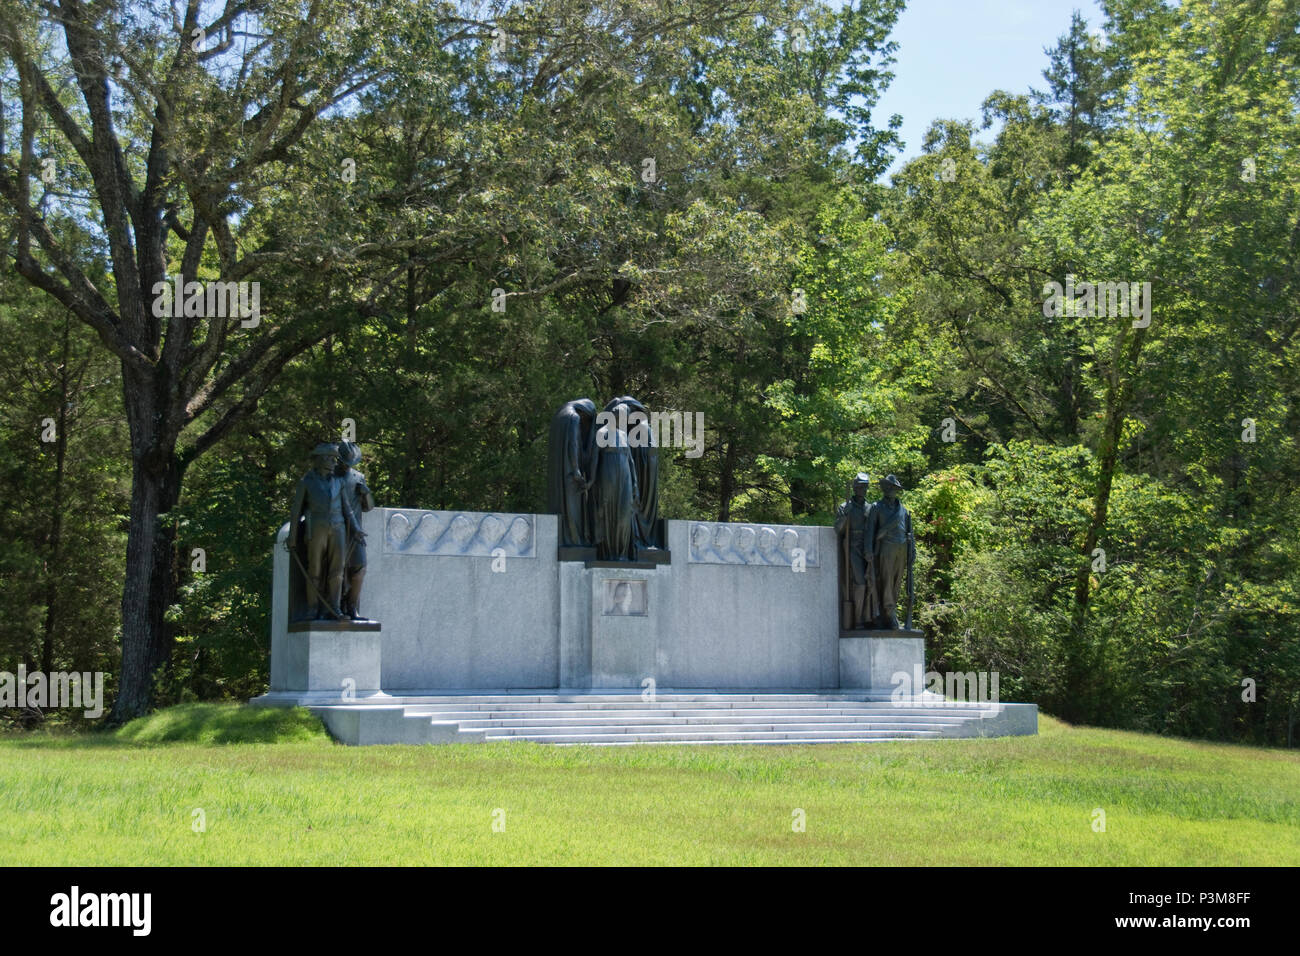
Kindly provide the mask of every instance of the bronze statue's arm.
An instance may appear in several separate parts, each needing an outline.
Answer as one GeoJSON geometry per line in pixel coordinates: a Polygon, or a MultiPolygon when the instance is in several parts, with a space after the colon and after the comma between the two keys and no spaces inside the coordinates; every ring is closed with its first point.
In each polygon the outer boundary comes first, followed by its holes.
{"type": "Polygon", "coordinates": [[[879,521],[876,508],[874,503],[868,507],[864,524],[864,544],[868,562],[874,560],[879,521]]]}
{"type": "Polygon", "coordinates": [[[594,485],[599,458],[599,451],[594,432],[590,440],[583,448],[580,442],[578,460],[581,466],[582,491],[588,491],[594,485]]]}
{"type": "Polygon", "coordinates": [[[358,495],[360,502],[362,512],[368,512],[374,509],[375,505],[372,493],[365,481],[363,476],[358,483],[358,495]]]}
{"type": "Polygon", "coordinates": [[[285,544],[286,550],[292,550],[296,536],[302,508],[305,500],[305,486],[304,481],[300,480],[296,489],[290,512],[289,530],[285,544]]]}
{"type": "Polygon", "coordinates": [[[352,497],[347,486],[347,478],[339,479],[343,484],[340,495],[340,501],[347,525],[350,533],[364,540],[365,536],[358,518],[353,507],[351,499],[352,497]]]}
{"type": "Polygon", "coordinates": [[[834,529],[837,535],[841,535],[847,523],[848,517],[848,510],[847,505],[843,503],[837,506],[834,523],[834,529]]]}

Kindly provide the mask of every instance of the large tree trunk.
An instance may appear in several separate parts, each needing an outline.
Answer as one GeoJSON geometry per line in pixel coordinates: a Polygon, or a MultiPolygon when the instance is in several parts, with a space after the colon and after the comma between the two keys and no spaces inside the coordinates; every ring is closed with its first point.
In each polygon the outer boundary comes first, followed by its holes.
{"type": "Polygon", "coordinates": [[[168,515],[179,499],[183,469],[176,454],[175,439],[159,434],[161,414],[156,414],[152,387],[124,367],[124,396],[130,425],[132,452],[132,488],[122,608],[122,654],[118,693],[107,722],[113,727],[150,711],[154,703],[156,676],[168,659],[171,641],[164,616],[176,597],[173,564],[175,525],[168,515]]]}
{"type": "Polygon", "coordinates": [[[168,513],[177,502],[180,485],[179,475],[173,467],[159,474],[136,461],[133,471],[133,482],[122,607],[122,655],[118,694],[109,718],[109,725],[117,725],[148,712],[153,707],[156,675],[166,662],[170,648],[170,636],[166,629],[165,615],[175,596],[173,569],[174,525],[168,519],[168,513]]]}

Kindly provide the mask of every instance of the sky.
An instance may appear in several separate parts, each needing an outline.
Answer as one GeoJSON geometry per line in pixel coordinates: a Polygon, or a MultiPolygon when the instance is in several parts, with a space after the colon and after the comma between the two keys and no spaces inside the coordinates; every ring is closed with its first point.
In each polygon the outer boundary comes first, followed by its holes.
{"type": "MultiPolygon", "coordinates": [[[[1042,73],[1049,63],[1043,48],[1054,46],[1057,38],[1068,30],[1072,11],[1078,8],[1092,30],[1100,31],[1103,20],[1098,0],[910,0],[890,37],[898,44],[893,69],[895,77],[873,113],[873,125],[884,126],[892,113],[902,114],[905,150],[890,169],[895,172],[904,161],[920,154],[924,133],[935,118],[980,119],[980,104],[995,88],[1025,94],[1031,87],[1046,88],[1042,73]]],[[[991,140],[994,130],[978,133],[979,139],[991,140]]]]}

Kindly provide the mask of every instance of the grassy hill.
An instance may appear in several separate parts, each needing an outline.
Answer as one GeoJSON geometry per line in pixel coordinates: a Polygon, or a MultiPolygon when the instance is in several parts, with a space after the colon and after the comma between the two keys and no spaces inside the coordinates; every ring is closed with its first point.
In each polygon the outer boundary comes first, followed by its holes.
{"type": "Polygon", "coordinates": [[[527,743],[422,747],[347,748],[333,743],[307,711],[258,710],[236,705],[184,705],[133,722],[113,734],[13,736],[0,740],[0,865],[413,864],[757,864],[1300,865],[1300,754],[1069,726],[1044,716],[1038,737],[813,746],[556,748],[527,743]],[[1098,809],[1105,812],[1105,832],[1094,829],[1098,809]]]}

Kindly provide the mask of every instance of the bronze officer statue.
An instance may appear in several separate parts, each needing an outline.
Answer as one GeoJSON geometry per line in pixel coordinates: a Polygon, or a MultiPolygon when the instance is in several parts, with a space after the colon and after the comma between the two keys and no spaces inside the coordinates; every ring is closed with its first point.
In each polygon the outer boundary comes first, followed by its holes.
{"type": "Polygon", "coordinates": [[[345,555],[349,525],[345,516],[343,497],[343,481],[335,472],[338,459],[338,447],[330,443],[320,443],[312,452],[313,468],[299,481],[291,509],[289,538],[286,543],[305,575],[305,616],[307,620],[342,619],[340,607],[345,555]],[[294,545],[297,540],[302,541],[307,555],[306,569],[294,545]],[[300,519],[304,524],[301,540],[298,534],[300,519]]]}
{"type": "Polygon", "coordinates": [[[898,499],[898,492],[903,488],[901,483],[892,473],[880,481],[883,498],[871,507],[866,524],[867,536],[872,543],[879,603],[878,629],[900,629],[897,613],[899,590],[915,558],[915,547],[910,513],[898,499]]]}

